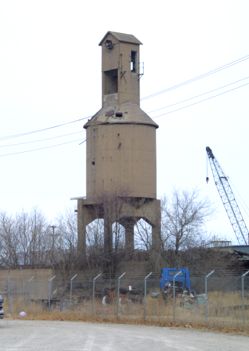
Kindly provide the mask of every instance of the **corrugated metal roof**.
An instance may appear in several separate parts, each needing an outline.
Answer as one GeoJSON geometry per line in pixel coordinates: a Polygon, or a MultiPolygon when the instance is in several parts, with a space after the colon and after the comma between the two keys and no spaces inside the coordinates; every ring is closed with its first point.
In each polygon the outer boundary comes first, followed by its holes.
{"type": "Polygon", "coordinates": [[[108,35],[110,35],[114,36],[117,40],[121,42],[132,43],[140,45],[142,44],[134,35],[130,34],[120,33],[118,32],[108,31],[103,38],[99,44],[100,45],[102,45],[103,41],[105,40],[108,35]]]}

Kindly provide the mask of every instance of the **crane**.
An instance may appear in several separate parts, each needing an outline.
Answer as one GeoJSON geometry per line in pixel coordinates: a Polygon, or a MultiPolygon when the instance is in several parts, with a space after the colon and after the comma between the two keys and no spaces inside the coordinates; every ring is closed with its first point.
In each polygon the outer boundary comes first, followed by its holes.
{"type": "MultiPolygon", "coordinates": [[[[210,147],[207,146],[206,149],[210,164],[214,180],[216,186],[221,199],[224,206],[229,219],[232,226],[238,242],[241,245],[247,245],[247,239],[249,239],[249,232],[240,210],[235,198],[231,187],[229,183],[228,178],[224,173],[220,165],[214,155],[210,147]]],[[[208,182],[209,178],[207,176],[206,181],[208,182]]]]}

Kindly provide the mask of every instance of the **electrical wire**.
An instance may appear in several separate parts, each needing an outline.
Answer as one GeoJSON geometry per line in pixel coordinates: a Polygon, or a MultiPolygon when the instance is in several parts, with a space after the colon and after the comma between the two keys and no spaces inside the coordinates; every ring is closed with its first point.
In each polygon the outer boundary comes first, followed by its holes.
{"type": "Polygon", "coordinates": [[[28,141],[17,143],[12,144],[8,144],[0,145],[0,148],[14,147],[17,146],[31,144],[41,142],[57,139],[64,137],[73,135],[78,134],[82,134],[82,131],[78,131],[76,132],[68,133],[51,137],[47,138],[39,139],[28,141]]]}
{"type": "MultiPolygon", "coordinates": [[[[196,81],[207,77],[216,73],[220,71],[231,67],[237,64],[249,59],[249,54],[238,59],[218,67],[212,70],[195,77],[192,78],[180,83],[174,85],[170,87],[144,97],[140,100],[145,100],[170,91],[181,87],[196,81]]],[[[82,121],[83,120],[91,118],[91,116],[86,116],[88,117],[84,117],[67,122],[58,124],[53,126],[43,128],[26,132],[9,135],[2,137],[0,137],[0,140],[4,140],[21,137],[46,131],[64,126],[82,121]]]]}
{"type": "Polygon", "coordinates": [[[249,55],[247,55],[245,56],[240,58],[236,60],[221,66],[202,74],[189,79],[180,83],[176,84],[172,86],[162,90],[155,93],[153,93],[142,98],[141,100],[145,100],[151,98],[152,98],[170,91],[177,89],[181,87],[189,84],[202,79],[219,72],[225,69],[232,67],[232,66],[242,62],[249,59],[249,55]]]}
{"type": "MultiPolygon", "coordinates": [[[[249,55],[245,56],[231,62],[200,75],[192,78],[181,83],[172,86],[168,88],[153,94],[147,96],[141,99],[143,100],[154,97],[160,94],[173,90],[201,79],[205,78],[222,70],[229,68],[234,65],[242,62],[249,59],[249,55]]],[[[5,140],[21,137],[43,132],[75,123],[79,122],[92,117],[88,117],[84,117],[67,122],[40,129],[30,131],[16,134],[9,135],[4,137],[0,137],[0,141],[5,140]]],[[[157,109],[148,113],[152,113],[175,106],[211,93],[237,83],[245,80],[249,78],[249,76],[241,79],[227,84],[221,87],[213,89],[207,92],[202,93],[197,95],[157,109]]],[[[152,118],[158,118],[198,104],[222,95],[248,85],[249,83],[245,83],[232,89],[227,90],[218,94],[207,97],[191,104],[187,105],[181,107],[161,114],[152,118]]],[[[75,142],[75,140],[49,146],[43,147],[22,151],[4,154],[0,155],[1,157],[19,154],[41,150],[55,147],[75,142]]],[[[74,134],[75,133],[69,133],[63,135],[54,137],[37,140],[18,143],[6,145],[0,145],[0,147],[9,147],[46,141],[74,134]]],[[[80,132],[76,132],[76,134],[80,132]]]]}
{"type": "Polygon", "coordinates": [[[177,112],[184,109],[188,108],[201,103],[212,99],[230,92],[234,91],[238,89],[246,86],[249,85],[249,81],[248,83],[243,84],[239,86],[228,90],[215,95],[213,95],[204,99],[198,101],[188,105],[186,105],[182,107],[178,108],[174,110],[169,111],[153,117],[154,119],[157,118],[167,115],[171,114],[172,113],[177,112]]]}
{"type": "Polygon", "coordinates": [[[71,124],[82,121],[83,120],[91,118],[92,117],[84,117],[71,121],[67,122],[52,126],[40,129],[30,131],[16,134],[10,135],[4,137],[0,137],[0,140],[4,140],[9,139],[16,138],[29,135],[38,133],[53,129],[57,128],[71,124]]]}
{"type": "Polygon", "coordinates": [[[82,141],[82,139],[76,139],[78,140],[74,140],[58,144],[48,146],[44,147],[37,148],[28,150],[21,151],[9,153],[4,154],[0,154],[0,157],[4,157],[17,155],[27,153],[49,149],[65,145],[78,142],[78,143],[82,144],[85,143],[86,139],[82,141]]]}
{"type": "MultiPolygon", "coordinates": [[[[206,98],[193,103],[188,105],[186,105],[177,109],[169,111],[153,117],[154,119],[157,118],[179,111],[183,109],[185,109],[214,98],[225,94],[243,87],[249,85],[249,81],[248,83],[243,84],[234,88],[230,89],[215,95],[210,96],[206,98]]],[[[22,151],[4,154],[0,155],[0,157],[10,156],[20,154],[31,152],[38,151],[46,149],[53,148],[59,146],[76,142],[76,140],[72,140],[74,141],[71,141],[63,143],[50,146],[33,149],[22,151]]],[[[86,141],[86,138],[84,141],[79,144],[80,145],[86,141]]]]}
{"type": "MultiPolygon", "coordinates": [[[[145,100],[156,96],[176,89],[196,81],[207,77],[221,71],[222,70],[227,69],[233,66],[249,59],[249,55],[247,55],[240,58],[223,65],[216,68],[207,72],[197,76],[189,79],[183,82],[179,83],[167,88],[160,91],[141,98],[141,100],[145,100]]],[[[8,135],[4,137],[0,137],[0,140],[5,140],[20,137],[29,135],[42,132],[53,129],[57,128],[71,124],[76,123],[83,120],[91,118],[91,116],[87,116],[89,117],[84,117],[71,121],[52,126],[26,132],[10,135],[8,135]]]]}
{"type": "Polygon", "coordinates": [[[152,110],[148,112],[149,114],[152,113],[157,112],[164,109],[176,106],[177,105],[181,104],[185,102],[187,102],[200,97],[225,88],[227,87],[238,83],[249,79],[249,76],[245,77],[222,86],[211,90],[191,97],[177,102],[169,105],[163,106],[165,107],[158,108],[154,110],[152,110]]]}
{"type": "MultiPolygon", "coordinates": [[[[163,107],[151,111],[148,113],[153,113],[161,110],[176,106],[183,103],[200,97],[211,93],[216,91],[238,83],[239,82],[249,79],[249,76],[243,78],[225,85],[200,94],[194,96],[163,107]]],[[[245,86],[249,84],[249,83],[245,83],[247,84],[244,84],[217,94],[198,101],[192,104],[184,106],[178,109],[169,111],[154,117],[154,118],[158,118],[165,115],[178,111],[182,109],[187,108],[205,101],[216,97],[232,91],[245,86]]],[[[83,132],[74,132],[72,133],[63,134],[61,135],[48,138],[47,138],[24,142],[11,144],[0,145],[0,148],[17,146],[34,143],[46,141],[55,139],[71,135],[82,133],[83,132]]],[[[50,129],[55,127],[49,127],[45,129],[50,129]]],[[[80,119],[81,120],[89,117],[85,117],[80,119]]],[[[27,133],[22,133],[26,135],[27,135],[28,131],[27,133]]],[[[73,124],[76,121],[72,121],[73,124]]],[[[40,131],[42,130],[36,130],[38,131],[36,132],[40,131]]],[[[78,121],[80,120],[75,120],[78,121]]]]}

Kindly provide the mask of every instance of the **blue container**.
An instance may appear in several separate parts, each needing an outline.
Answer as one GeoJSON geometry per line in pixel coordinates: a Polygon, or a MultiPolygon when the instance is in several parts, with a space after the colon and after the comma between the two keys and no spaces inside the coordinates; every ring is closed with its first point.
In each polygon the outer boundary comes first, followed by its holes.
{"type": "Polygon", "coordinates": [[[162,268],[161,270],[160,283],[160,289],[164,289],[164,287],[168,284],[174,285],[173,284],[173,279],[175,275],[179,272],[181,272],[175,279],[175,284],[179,286],[184,290],[184,289],[191,290],[190,275],[188,268],[162,268]]]}

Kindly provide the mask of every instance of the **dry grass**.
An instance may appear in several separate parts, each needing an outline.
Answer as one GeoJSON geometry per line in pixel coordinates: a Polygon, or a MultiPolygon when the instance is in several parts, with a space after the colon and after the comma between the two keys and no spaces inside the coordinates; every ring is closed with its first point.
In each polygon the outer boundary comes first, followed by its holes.
{"type": "Polygon", "coordinates": [[[6,300],[5,309],[10,312],[8,314],[10,318],[21,318],[19,315],[20,311],[25,311],[27,315],[21,319],[38,320],[82,321],[93,322],[135,324],[151,325],[169,327],[177,327],[205,329],[230,333],[249,335],[249,309],[243,311],[241,307],[241,299],[239,294],[231,293],[209,293],[208,316],[206,320],[206,305],[182,306],[177,299],[175,309],[171,300],[166,304],[161,298],[155,299],[148,296],[145,310],[143,304],[125,303],[118,307],[116,303],[109,305],[103,306],[100,301],[96,301],[94,307],[90,301],[75,305],[69,306],[65,309],[61,310],[57,307],[49,310],[40,304],[36,303],[31,303],[22,299],[15,299],[10,308],[6,300]]]}

